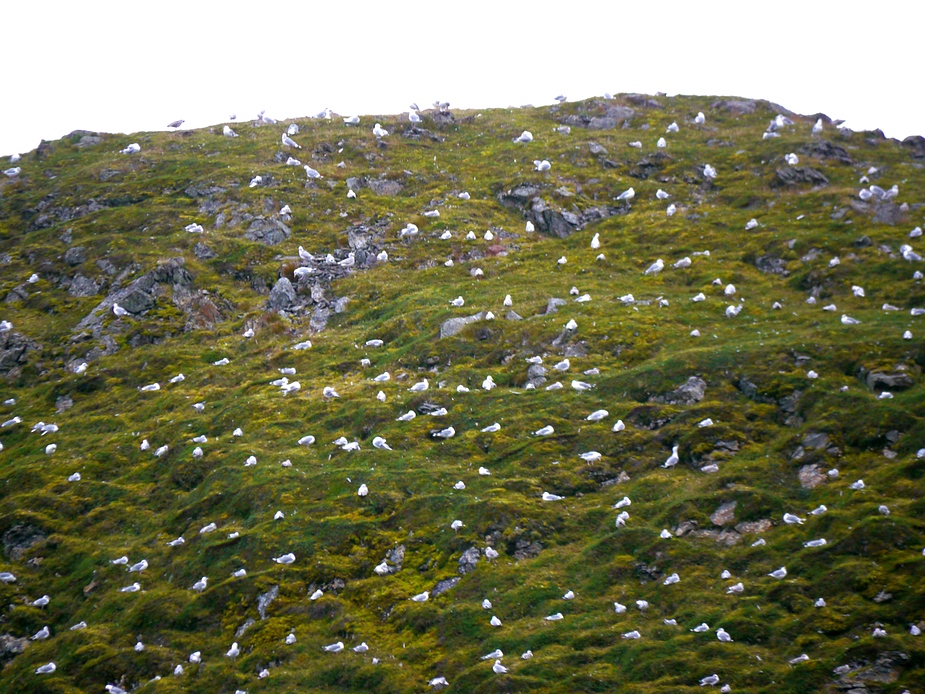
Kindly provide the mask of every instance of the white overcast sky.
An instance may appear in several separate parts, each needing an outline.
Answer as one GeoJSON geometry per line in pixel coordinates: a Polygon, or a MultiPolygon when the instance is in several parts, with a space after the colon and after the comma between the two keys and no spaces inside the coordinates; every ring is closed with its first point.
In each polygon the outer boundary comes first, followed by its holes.
{"type": "Polygon", "coordinates": [[[232,112],[249,121],[261,110],[278,119],[312,115],[327,107],[343,115],[400,113],[414,100],[425,109],[437,98],[461,109],[550,104],[558,93],[575,100],[606,93],[633,92],[738,96],[767,99],[804,114],[823,112],[857,130],[880,128],[891,138],[925,133],[920,34],[925,18],[925,2],[780,2],[685,0],[585,2],[432,1],[371,3],[360,0],[237,2],[122,0],[118,2],[10,0],[0,7],[6,58],[0,79],[4,103],[0,111],[0,154],[33,150],[41,139],[57,139],[75,129],[126,133],[164,128],[169,121],[182,118],[193,128],[227,121],[232,112]]]}

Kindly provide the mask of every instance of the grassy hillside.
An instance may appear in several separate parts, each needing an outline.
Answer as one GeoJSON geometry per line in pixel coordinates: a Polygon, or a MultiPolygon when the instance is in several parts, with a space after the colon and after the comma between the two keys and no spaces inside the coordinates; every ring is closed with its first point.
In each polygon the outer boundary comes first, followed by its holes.
{"type": "Polygon", "coordinates": [[[78,132],[23,156],[18,175],[0,180],[0,319],[11,322],[0,340],[0,420],[21,419],[0,427],[0,570],[16,576],[0,584],[0,691],[101,692],[106,684],[141,692],[415,692],[446,682],[457,692],[694,692],[711,673],[735,692],[916,691],[925,677],[923,558],[925,543],[925,329],[922,242],[912,230],[925,221],[925,161],[920,143],[839,129],[770,104],[731,99],[623,95],[551,107],[422,113],[417,127],[407,115],[232,124],[239,137],[223,137],[222,129],[118,135],[78,132]],[[301,150],[280,144],[291,122],[301,150]],[[283,377],[301,386],[287,395],[273,382],[283,377]],[[860,199],[861,188],[899,191],[860,199]],[[314,180],[288,156],[321,172],[314,180]],[[28,640],[47,624],[49,638],[28,640]],[[768,125],[781,113],[793,124],[768,125]]]}

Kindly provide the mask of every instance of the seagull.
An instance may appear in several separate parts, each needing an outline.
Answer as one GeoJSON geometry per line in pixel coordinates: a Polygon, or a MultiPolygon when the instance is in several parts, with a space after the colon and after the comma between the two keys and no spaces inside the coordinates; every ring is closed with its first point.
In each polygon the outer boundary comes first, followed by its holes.
{"type": "Polygon", "coordinates": [[[421,381],[414,384],[408,390],[411,392],[422,392],[428,390],[429,383],[426,378],[421,381]]]}
{"type": "Polygon", "coordinates": [[[194,583],[191,589],[197,592],[203,592],[207,587],[208,578],[203,575],[200,580],[194,583]]]}
{"type": "Polygon", "coordinates": [[[677,573],[673,573],[664,580],[663,585],[672,585],[680,582],[680,578],[677,573]]]}
{"type": "Polygon", "coordinates": [[[664,137],[660,137],[657,142],[656,144],[658,148],[664,148],[667,146],[667,142],[664,137]]]}
{"type": "Polygon", "coordinates": [[[793,153],[788,153],[784,158],[788,165],[793,166],[797,165],[799,163],[799,159],[797,155],[793,153]]]}
{"type": "Polygon", "coordinates": [[[668,127],[666,130],[666,133],[676,133],[680,130],[676,122],[672,122],[668,127]]]}
{"type": "Polygon", "coordinates": [[[677,269],[690,267],[692,262],[689,257],[685,257],[674,263],[672,267],[677,269]]]}
{"type": "Polygon", "coordinates": [[[547,436],[553,434],[555,430],[551,425],[547,425],[535,431],[534,434],[538,436],[547,436]]]}
{"type": "Polygon", "coordinates": [[[788,524],[803,524],[805,520],[793,514],[785,513],[783,516],[783,521],[788,524]]]}
{"type": "Polygon", "coordinates": [[[635,190],[631,187],[620,194],[616,199],[619,200],[623,200],[628,201],[632,200],[635,196],[635,190]]]}
{"type": "Polygon", "coordinates": [[[140,583],[136,582],[132,584],[124,587],[120,589],[120,592],[132,592],[130,593],[138,592],[141,588],[140,583]]]}
{"type": "Polygon", "coordinates": [[[703,173],[704,177],[711,180],[715,178],[717,174],[716,169],[708,164],[704,165],[703,173]]]}
{"type": "Polygon", "coordinates": [[[527,143],[533,141],[533,134],[529,131],[523,131],[522,134],[513,140],[515,142],[527,143]]]}
{"type": "Polygon", "coordinates": [[[495,433],[501,429],[500,423],[496,422],[491,425],[485,427],[480,430],[484,433],[495,433]]]}
{"type": "Polygon", "coordinates": [[[185,539],[181,536],[173,540],[166,543],[167,545],[172,547],[179,546],[185,543],[185,539]]]}
{"type": "Polygon", "coordinates": [[[368,495],[368,491],[369,491],[367,486],[365,483],[360,485],[358,489],[357,494],[359,497],[364,497],[368,495]]]}
{"type": "Polygon", "coordinates": [[[424,591],[424,592],[416,595],[411,598],[412,601],[417,602],[426,602],[429,598],[429,591],[424,591]]]}
{"type": "Polygon", "coordinates": [[[489,391],[495,387],[497,387],[491,375],[490,375],[482,382],[481,386],[484,390],[489,391]]]}
{"type": "Polygon", "coordinates": [[[664,264],[663,260],[659,258],[650,266],[647,269],[644,273],[645,275],[656,274],[662,271],[664,264]]]}
{"type": "Polygon", "coordinates": [[[678,444],[675,444],[672,449],[672,453],[661,467],[666,468],[670,468],[675,466],[679,461],[678,448],[679,448],[678,444]]]}
{"type": "Polygon", "coordinates": [[[434,678],[428,681],[428,685],[431,687],[441,689],[449,685],[449,684],[445,677],[441,677],[434,678]]]}
{"type": "Polygon", "coordinates": [[[691,632],[698,633],[703,633],[709,631],[709,626],[704,622],[698,626],[690,629],[691,632]]]}
{"type": "MultiPolygon", "coordinates": [[[[362,643],[352,648],[353,652],[360,653],[368,652],[369,648],[366,642],[362,642],[362,643]]],[[[293,643],[294,641],[294,634],[289,636],[293,636],[293,643]]],[[[288,638],[287,641],[288,644],[288,638]]]]}
{"type": "Polygon", "coordinates": [[[500,556],[498,552],[489,546],[485,550],[485,555],[487,559],[492,560],[500,556]]]}
{"type": "Polygon", "coordinates": [[[699,111],[694,119],[694,123],[697,124],[704,124],[705,122],[705,117],[703,113],[699,111]]]}
{"type": "Polygon", "coordinates": [[[612,429],[613,432],[617,432],[622,431],[625,429],[625,425],[622,420],[618,420],[614,425],[612,429]]]}
{"type": "Polygon", "coordinates": [[[452,437],[455,435],[456,431],[454,427],[450,426],[450,427],[438,431],[433,434],[436,437],[447,439],[452,437]]]}
{"type": "Polygon", "coordinates": [[[358,124],[360,120],[358,116],[353,116],[349,117],[343,117],[343,121],[345,125],[354,125],[358,124]]]}
{"type": "Polygon", "coordinates": [[[421,117],[413,110],[409,110],[409,122],[416,124],[421,122],[421,117]]]}
{"type": "Polygon", "coordinates": [[[865,485],[862,479],[860,479],[855,482],[850,485],[849,484],[850,489],[855,490],[860,490],[865,488],[865,485]]]}
{"type": "Polygon", "coordinates": [[[496,659],[492,667],[494,674],[503,674],[508,672],[508,668],[502,665],[500,660],[496,659]]]}
{"type": "Polygon", "coordinates": [[[324,398],[338,398],[340,397],[334,388],[329,386],[325,386],[322,393],[324,398]]]}
{"type": "Polygon", "coordinates": [[[820,538],[820,539],[804,542],[804,546],[808,548],[814,548],[824,546],[828,543],[824,538],[820,538]]]}
{"type": "Polygon", "coordinates": [[[733,640],[729,634],[722,628],[718,628],[716,632],[717,639],[722,642],[733,642],[733,640]]]}
{"type": "Polygon", "coordinates": [[[719,683],[720,679],[718,675],[713,674],[700,679],[700,686],[713,686],[719,683]]]}
{"type": "Polygon", "coordinates": [[[466,487],[465,483],[460,480],[455,483],[453,487],[456,490],[464,490],[466,487]]]}
{"type": "Polygon", "coordinates": [[[281,140],[282,144],[288,147],[293,147],[299,149],[302,147],[293,140],[285,133],[282,133],[281,140]]]}
{"type": "Polygon", "coordinates": [[[622,639],[640,639],[641,635],[638,630],[635,630],[622,634],[622,639]]]}
{"type": "Polygon", "coordinates": [[[547,621],[557,621],[563,619],[563,616],[561,612],[560,612],[548,616],[544,618],[547,621]]]}
{"type": "Polygon", "coordinates": [[[307,177],[310,179],[319,179],[323,177],[319,172],[308,165],[304,165],[303,168],[305,169],[307,177]]]}
{"type": "Polygon", "coordinates": [[[398,417],[396,421],[400,421],[405,422],[410,421],[416,417],[416,413],[412,410],[410,410],[406,413],[398,417]]]}
{"type": "Polygon", "coordinates": [[[310,596],[310,600],[314,601],[318,599],[324,595],[322,594],[324,594],[322,590],[318,589],[310,596]]]}
{"type": "Polygon", "coordinates": [[[383,437],[377,436],[372,441],[373,447],[378,449],[385,450],[392,450],[383,437]]]}
{"type": "Polygon", "coordinates": [[[588,463],[596,462],[601,459],[602,455],[597,451],[591,451],[584,453],[580,454],[579,457],[588,463]]]}
{"type": "Polygon", "coordinates": [[[121,150],[121,154],[132,154],[137,153],[142,150],[138,143],[132,143],[125,148],[121,150]]]}
{"type": "Polygon", "coordinates": [[[489,622],[491,626],[498,627],[502,626],[502,623],[500,619],[496,616],[492,616],[492,617],[489,622]]]}
{"type": "Polygon", "coordinates": [[[478,474],[482,476],[487,476],[491,474],[489,470],[481,465],[478,470],[478,474]]]}
{"type": "Polygon", "coordinates": [[[812,134],[815,135],[820,134],[823,130],[823,122],[821,118],[817,120],[812,129],[812,134]]]}
{"type": "Polygon", "coordinates": [[[727,594],[739,594],[743,593],[744,589],[744,585],[740,582],[736,584],[727,588],[727,594]]]}
{"type": "Polygon", "coordinates": [[[782,567],[768,574],[767,575],[772,577],[776,579],[784,579],[787,575],[787,571],[785,567],[782,567]]]}
{"type": "Polygon", "coordinates": [[[287,565],[294,563],[295,559],[295,555],[292,553],[288,553],[272,560],[278,564],[287,565]]]}
{"type": "Polygon", "coordinates": [[[812,515],[816,515],[816,516],[824,514],[828,509],[825,505],[821,505],[809,513],[812,515]]]}
{"type": "Polygon", "coordinates": [[[561,500],[565,497],[560,496],[547,492],[543,492],[542,497],[542,501],[556,501],[561,500]]]}
{"type": "Polygon", "coordinates": [[[35,670],[35,674],[49,674],[55,672],[56,666],[54,662],[50,662],[41,666],[35,670]]]}
{"type": "Polygon", "coordinates": [[[455,533],[456,531],[457,533],[458,529],[464,527],[463,521],[459,520],[454,520],[450,525],[451,529],[453,529],[455,533]]]}
{"type": "Polygon", "coordinates": [[[542,172],[549,171],[551,167],[550,161],[546,160],[534,160],[533,162],[535,167],[534,171],[542,172]]]}
{"type": "Polygon", "coordinates": [[[457,298],[449,302],[452,306],[457,307],[461,307],[463,306],[465,302],[463,298],[464,297],[458,296],[457,298]]]}
{"type": "Polygon", "coordinates": [[[139,562],[132,565],[128,570],[130,572],[140,572],[148,568],[148,564],[147,560],[143,560],[139,562]]]}

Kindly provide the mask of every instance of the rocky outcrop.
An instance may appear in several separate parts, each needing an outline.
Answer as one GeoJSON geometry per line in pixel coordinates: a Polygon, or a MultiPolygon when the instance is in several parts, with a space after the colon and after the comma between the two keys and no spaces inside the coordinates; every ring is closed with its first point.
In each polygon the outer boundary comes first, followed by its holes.
{"type": "Polygon", "coordinates": [[[566,238],[576,231],[582,229],[589,224],[616,215],[624,213],[629,209],[625,207],[603,206],[591,207],[581,210],[575,205],[572,210],[564,210],[552,205],[540,195],[541,191],[540,187],[531,183],[521,183],[499,194],[498,200],[502,206],[520,211],[524,218],[532,223],[538,232],[558,238],[566,238]]]}
{"type": "Polygon", "coordinates": [[[829,184],[827,177],[820,171],[807,167],[794,166],[785,168],[778,169],[775,173],[775,177],[771,183],[772,187],[793,186],[803,184],[808,184],[814,186],[825,186],[829,184]]]}
{"type": "Polygon", "coordinates": [[[28,352],[40,349],[37,344],[18,332],[7,331],[0,333],[0,374],[7,375],[26,363],[28,352]]]}
{"type": "Polygon", "coordinates": [[[667,394],[651,397],[648,401],[653,402],[675,405],[690,405],[699,402],[703,399],[707,385],[705,381],[697,376],[692,376],[686,382],[667,394]]]}

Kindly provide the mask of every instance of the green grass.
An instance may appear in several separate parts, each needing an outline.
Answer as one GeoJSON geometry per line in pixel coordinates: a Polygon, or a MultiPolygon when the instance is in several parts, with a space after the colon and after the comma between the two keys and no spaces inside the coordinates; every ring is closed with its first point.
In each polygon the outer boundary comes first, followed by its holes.
{"type": "Polygon", "coordinates": [[[16,560],[3,553],[0,566],[18,579],[0,586],[2,633],[29,637],[47,623],[54,635],[8,661],[0,678],[0,691],[97,692],[110,683],[141,691],[422,691],[432,677],[445,676],[458,692],[700,691],[699,678],[715,672],[736,691],[810,692],[832,687],[838,664],[870,665],[885,651],[900,651],[910,658],[881,691],[903,691],[921,680],[925,650],[908,627],[925,619],[925,591],[919,586],[925,533],[920,448],[925,447],[922,320],[908,311],[925,305],[925,290],[897,250],[923,216],[916,196],[925,186],[923,167],[895,142],[827,127],[819,139],[803,117],[773,140],[760,137],[774,113],[763,101],[746,116],[715,109],[711,97],[660,98],[664,109],[639,108],[628,129],[553,131],[570,114],[601,115],[612,102],[593,100],[550,108],[456,112],[456,125],[422,124],[443,140],[402,138],[406,123],[395,117],[363,118],[360,127],[299,118],[300,158],[325,176],[306,185],[304,171],[273,162],[283,126],[238,125],[234,141],[213,130],[112,136],[83,151],[60,139],[43,161],[26,154],[19,180],[0,182],[1,317],[39,346],[5,379],[0,420],[19,415],[24,423],[0,431],[0,536],[21,523],[40,529],[46,537],[16,560]],[[313,308],[291,315],[267,314],[265,293],[301,245],[313,253],[346,252],[348,227],[381,221],[390,261],[330,283],[324,300],[350,299],[319,334],[308,328],[313,308]],[[212,330],[189,330],[169,284],[159,285],[155,309],[120,322],[106,310],[96,331],[75,328],[105,296],[173,257],[183,257],[193,285],[230,306],[212,330]],[[627,210],[559,240],[524,231],[524,219],[496,197],[521,182],[537,183],[551,206],[567,211],[609,204],[631,185],[637,194],[627,210]],[[831,181],[822,189],[773,187],[774,171],[813,138],[844,146],[854,163],[799,157],[831,181]],[[913,206],[895,227],[850,207],[869,167],[875,184],[900,186],[899,200],[913,206]],[[292,238],[273,248],[244,239],[248,224],[215,226],[218,213],[271,216],[290,204],[292,238]],[[735,525],[770,519],[773,527],[727,546],[712,539],[711,513],[735,500],[735,525]],[[860,368],[908,372],[914,387],[880,401],[857,376],[860,368]],[[662,169],[644,181],[629,174],[674,120],[662,169]],[[707,381],[705,398],[693,405],[656,403],[693,374],[707,381]],[[346,180],[382,175],[403,185],[391,198],[362,188],[348,201],[346,180]],[[536,354],[563,390],[526,389],[527,358],[536,354]],[[438,340],[442,321],[486,310],[497,317],[438,340]],[[460,554],[490,545],[502,555],[460,577],[460,554]],[[65,369],[107,339],[118,348],[79,376],[65,369]],[[78,273],[103,283],[98,297],[71,298],[65,284],[78,273]],[[814,489],[803,489],[798,473],[808,463],[840,472],[814,489]],[[792,454],[811,432],[826,432],[836,450],[792,454]],[[405,553],[401,571],[379,578],[372,569],[400,544],[405,553]],[[285,398],[269,383],[292,366],[303,389],[285,398]],[[787,277],[762,273],[754,262],[768,253],[786,261],[787,277]],[[457,587],[422,604],[408,599],[455,575],[457,587]],[[73,268],[64,261],[66,229],[89,260],[73,268]],[[151,564],[139,578],[109,561],[122,555],[151,564]],[[632,501],[626,528],[615,528],[613,503],[627,495],[632,501]],[[505,676],[479,658],[497,647],[504,651],[505,676]],[[274,585],[280,594],[259,620],[256,598],[274,585]],[[370,652],[326,654],[321,647],[339,640],[370,652]],[[205,213],[191,186],[219,187],[205,213]],[[62,427],[44,438],[28,430],[40,419],[62,427]],[[68,208],[73,219],[37,222],[53,208],[68,208]],[[379,147],[370,131],[376,119],[392,133],[379,147]],[[351,454],[330,445],[341,435],[363,448],[351,454]],[[676,443],[682,460],[672,471],[660,467],[676,443]],[[580,326],[574,336],[554,345],[569,318],[580,326]],[[445,418],[422,414],[425,401],[448,408],[445,418]],[[458,435],[442,442],[428,434],[451,424],[458,435]],[[655,277],[641,274],[659,256],[668,267],[655,277]],[[200,261],[192,249],[202,241],[218,254],[200,261]],[[699,176],[705,162],[719,171],[712,186],[699,176]],[[665,540],[658,533],[684,525],[693,532],[665,540]],[[607,149],[607,166],[587,148],[592,140],[607,149]],[[117,151],[137,139],[143,152],[130,158],[117,151]],[[271,559],[291,550],[298,560],[285,568],[271,559]],[[782,523],[785,511],[808,518],[800,527],[782,523]],[[522,321],[504,320],[507,293],[522,321]],[[550,159],[551,172],[533,173],[532,159],[550,159]],[[407,221],[422,229],[411,239],[397,238],[407,221]],[[425,376],[432,386],[422,395],[406,390],[425,376]],[[720,644],[712,631],[722,625],[736,641],[720,644]],[[529,145],[510,142],[525,128],[537,138],[529,145]],[[32,673],[51,659],[59,666],[52,676],[32,673]],[[197,435],[207,436],[202,459],[192,457],[197,435]],[[484,257],[493,242],[506,246],[507,256],[484,257]],[[590,466],[577,456],[591,449],[604,456],[590,466]],[[803,393],[790,413],[779,405],[796,391],[803,393]],[[568,387],[575,378],[595,384],[582,394],[568,387]],[[723,311],[741,297],[744,309],[733,319],[723,311]],[[611,414],[600,423],[583,419],[601,407],[611,414]],[[393,452],[373,449],[374,436],[386,437],[393,452]],[[783,564],[789,571],[783,582],[765,575],[783,564]],[[193,220],[207,228],[202,236],[182,231],[193,220]],[[237,660],[223,657],[233,640],[242,646],[237,660]],[[571,369],[552,371],[569,347],[571,369]],[[53,599],[43,610],[29,604],[45,592],[53,599]],[[203,575],[210,581],[202,595],[189,589],[203,575]],[[687,270],[669,267],[684,255],[694,260],[687,270]],[[541,501],[544,490],[566,497],[555,504],[541,501]],[[487,393],[479,385],[490,374],[499,387],[487,393]],[[539,438],[531,433],[549,423],[556,434],[539,438]],[[545,315],[551,296],[569,303],[545,315]],[[186,662],[194,649],[203,652],[201,667],[186,662]],[[821,549],[802,546],[818,536],[829,540],[821,549]],[[746,586],[742,596],[725,593],[738,580],[746,586]],[[395,421],[411,408],[419,412],[412,422],[395,421]],[[593,301],[573,303],[572,286],[593,301]],[[118,592],[138,579],[142,592],[118,592]],[[257,173],[271,184],[248,188],[257,173]],[[54,412],[63,395],[74,407],[54,412]],[[342,397],[321,398],[328,384],[342,397]],[[862,322],[842,326],[842,312],[862,322]],[[705,620],[710,633],[688,631],[705,620]],[[310,337],[311,350],[290,349],[310,337]],[[637,628],[642,640],[620,638],[637,628]]]}

